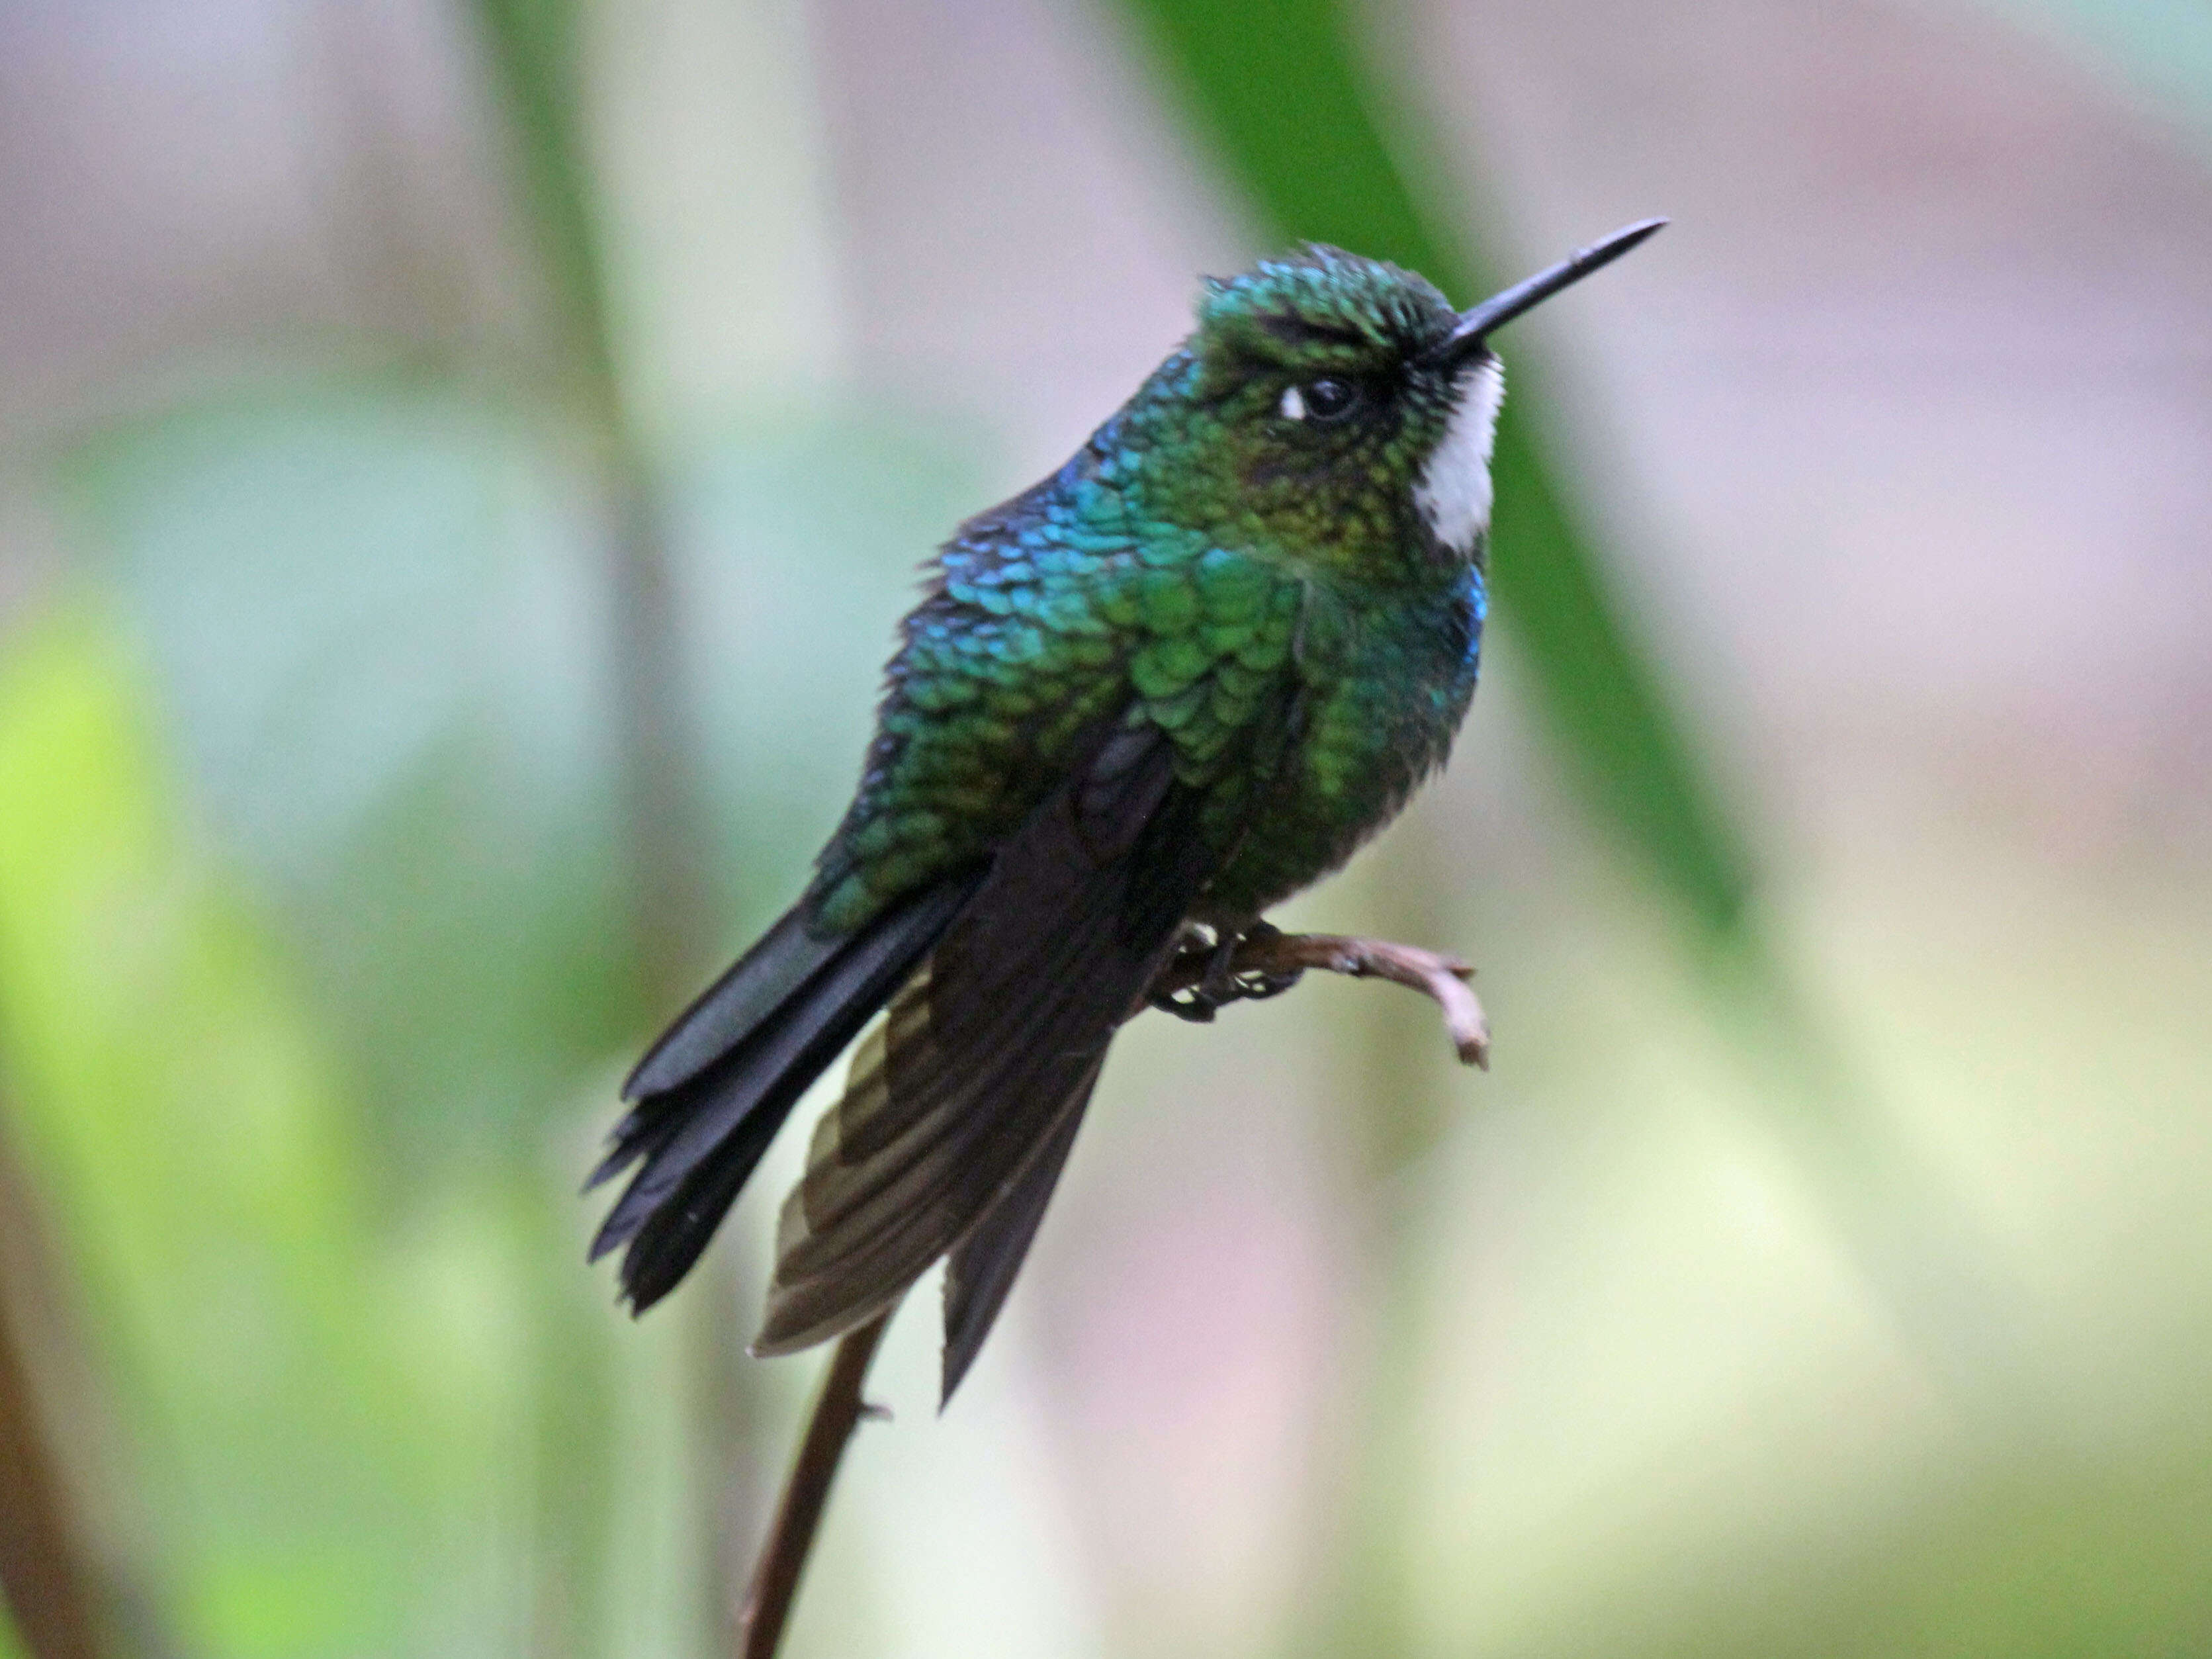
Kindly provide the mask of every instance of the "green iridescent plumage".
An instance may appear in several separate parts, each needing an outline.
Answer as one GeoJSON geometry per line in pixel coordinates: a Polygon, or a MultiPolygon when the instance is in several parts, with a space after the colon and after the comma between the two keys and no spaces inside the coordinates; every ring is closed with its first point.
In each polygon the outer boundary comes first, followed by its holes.
{"type": "Polygon", "coordinates": [[[1443,757],[1474,685],[1483,599],[1480,545],[1443,547],[1414,501],[1414,484],[1457,409],[1457,384],[1482,368],[1464,363],[1424,375],[1404,366],[1449,335],[1458,315],[1431,285],[1392,267],[1320,248],[1208,289],[1196,334],[1056,476],[968,526],[940,552],[933,591],[908,620],[863,786],[811,895],[818,926],[849,928],[915,884],[988,848],[1063,779],[1085,729],[1109,714],[1153,724],[1170,736],[1177,778],[1209,793],[1206,827],[1226,865],[1208,886],[1206,910],[1230,921],[1249,916],[1337,865],[1443,757]],[[1382,418],[1320,424],[1280,413],[1286,391],[1321,378],[1392,384],[1370,394],[1382,418]]]}
{"type": "Polygon", "coordinates": [[[937,1259],[947,1256],[945,1387],[949,1395],[988,1329],[1042,1215],[1112,1039],[1194,926],[1231,945],[1272,904],[1340,865],[1444,758],[1474,690],[1484,611],[1489,445],[1503,384],[1486,330],[1650,234],[1637,228],[1466,314],[1416,275],[1322,247],[1206,287],[1194,334],[1057,474],[964,526],[938,555],[926,596],[905,621],[858,793],[800,902],[662,1036],[624,1088],[634,1105],[598,1178],[639,1167],[601,1231],[594,1254],[626,1246],[622,1283],[635,1307],[649,1306],[688,1270],[803,1090],[888,1005],[854,1060],[843,1100],[818,1126],[805,1176],[785,1206],[775,1282],[757,1352],[787,1352],[851,1328],[891,1304],[937,1259]]]}

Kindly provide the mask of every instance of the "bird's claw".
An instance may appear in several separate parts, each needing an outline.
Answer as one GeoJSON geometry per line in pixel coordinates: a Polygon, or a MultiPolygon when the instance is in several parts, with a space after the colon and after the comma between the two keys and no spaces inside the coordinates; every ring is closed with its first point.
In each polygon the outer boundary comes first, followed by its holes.
{"type": "Polygon", "coordinates": [[[1253,971],[1235,975],[1233,981],[1236,1000],[1258,1000],[1269,999],[1288,991],[1300,981],[1305,970],[1301,969],[1275,973],[1253,971]]]}
{"type": "Polygon", "coordinates": [[[1220,1007],[1235,1001],[1265,1000],[1282,994],[1298,983],[1304,969],[1284,972],[1237,971],[1232,964],[1239,950],[1246,942],[1275,936],[1280,931],[1263,921],[1239,933],[1227,933],[1210,945],[1200,942],[1186,945],[1177,955],[1186,958],[1206,957],[1206,970],[1196,984],[1178,991],[1152,994],[1148,1000],[1151,1006],[1194,1023],[1212,1023],[1220,1007]]]}
{"type": "Polygon", "coordinates": [[[1212,1023],[1218,1006],[1194,988],[1180,992],[1152,994],[1147,1000],[1150,1006],[1193,1023],[1212,1023]]]}

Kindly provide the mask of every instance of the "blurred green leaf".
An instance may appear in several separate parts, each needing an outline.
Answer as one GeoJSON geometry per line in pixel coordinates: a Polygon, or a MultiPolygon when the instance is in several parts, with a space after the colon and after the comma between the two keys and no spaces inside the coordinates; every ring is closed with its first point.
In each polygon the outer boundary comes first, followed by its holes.
{"type": "Polygon", "coordinates": [[[532,1149],[516,1132],[624,1038],[638,1013],[627,962],[607,942],[623,937],[608,631],[600,557],[551,426],[436,386],[375,377],[335,380],[198,408],[105,434],[78,450],[71,468],[79,522],[115,577],[155,672],[166,735],[182,763],[192,807],[252,873],[376,1111],[367,1131],[410,1168],[532,1149]]]}
{"type": "MultiPolygon", "coordinates": [[[[611,634],[592,519],[547,428],[435,386],[376,377],[339,379],[191,410],[101,435],[72,459],[76,520],[117,579],[197,815],[240,859],[375,1110],[364,1129],[405,1170],[536,1154],[526,1129],[629,1041],[641,1012],[625,956],[611,634]]],[[[860,688],[878,675],[910,556],[973,503],[973,459],[920,422],[871,416],[787,421],[772,434],[733,434],[702,450],[672,488],[678,629],[667,666],[702,727],[695,764],[716,828],[700,926],[717,946],[773,915],[848,793],[870,723],[860,688]]]]}
{"type": "Polygon", "coordinates": [[[190,1649],[210,1655],[291,1656],[401,1651],[500,1545],[493,1504],[516,1476],[500,1476],[493,1399],[454,1355],[497,1346],[483,1321],[455,1337],[431,1324],[419,1247],[395,1261],[377,1248],[362,1188],[368,1166],[351,1133],[325,1048],[247,911],[218,884],[191,844],[149,742],[147,697],[116,630],[91,611],[65,611],[18,634],[0,668],[0,1031],[18,1091],[26,1165],[53,1207],[67,1255],[80,1266],[99,1343],[136,1439],[146,1507],[166,1555],[153,1574],[190,1649]]]}
{"type": "MultiPolygon", "coordinates": [[[[1742,840],[1700,769],[1657,677],[1622,619],[1597,552],[1576,526],[1565,494],[1538,448],[1523,412],[1541,398],[1519,367],[1496,450],[1495,580],[1501,616],[1520,637],[1543,708],[1563,740],[1574,770],[1612,828],[1636,849],[1709,933],[1727,935],[1737,927],[1750,883],[1742,840]]],[[[1466,305],[1497,286],[1495,269],[1461,256],[1459,238],[1431,225],[1376,118],[1347,20],[1336,0],[1126,0],[1203,131],[1278,240],[1323,240],[1425,272],[1466,305]]]]}
{"type": "MultiPolygon", "coordinates": [[[[514,1553],[509,1584],[561,1582],[532,1635],[536,1652],[575,1651],[629,1603],[612,1601],[609,1528],[641,1504],[672,1555],[654,1569],[678,1624],[712,1615],[690,1563],[709,1558],[723,1494],[695,1420],[743,1403],[720,1358],[688,1384],[678,1446],[637,1468],[616,1456],[616,1410],[669,1384],[629,1363],[640,1341],[580,1260],[590,1209],[574,1200],[576,1113],[603,1117],[606,1056],[626,1042],[637,1012],[620,939],[607,629],[586,487],[562,471],[561,430],[409,379],[366,376],[238,397],[101,434],[70,466],[75,527],[110,571],[148,671],[129,713],[168,736],[189,786],[183,816],[238,855],[289,975],[348,1089],[331,1108],[356,1142],[349,1160],[393,1235],[358,1237],[354,1271],[389,1291],[396,1364],[413,1389],[459,1397],[422,1431],[458,1470],[505,1462],[477,1483],[494,1495],[531,1483],[538,1512],[487,1528],[477,1555],[514,1553]]],[[[936,432],[878,416],[797,422],[710,444],[675,477],[679,628],[670,657],[708,729],[698,756],[720,825],[710,929],[769,915],[849,788],[869,713],[851,691],[877,672],[910,555],[972,500],[974,465],[936,432]]],[[[176,1575],[213,1626],[276,1628],[295,1597],[225,1564],[196,1559],[176,1575]]],[[[501,1625],[514,1594],[487,1577],[471,1595],[445,1580],[392,1593],[410,1616],[447,1629],[501,1625]]],[[[691,1304],[726,1331],[725,1308],[713,1297],[691,1304]]],[[[507,1651],[487,1636],[455,1650],[507,1651]]],[[[685,1364],[712,1347],[687,1340],[685,1364]]]]}

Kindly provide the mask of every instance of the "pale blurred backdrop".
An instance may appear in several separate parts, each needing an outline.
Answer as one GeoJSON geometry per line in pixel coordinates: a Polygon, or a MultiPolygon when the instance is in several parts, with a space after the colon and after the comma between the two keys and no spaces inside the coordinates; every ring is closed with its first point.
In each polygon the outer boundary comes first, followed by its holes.
{"type": "MultiPolygon", "coordinates": [[[[1349,10],[1366,102],[1436,231],[1509,277],[1648,212],[1673,228],[1506,341],[1531,425],[1754,875],[1748,945],[1717,940],[1583,782],[1504,596],[1484,685],[1449,772],[1374,850],[1285,917],[1458,950],[1480,963],[1495,1069],[1463,1073],[1416,999],[1335,981],[1194,1027],[1146,1018],[1127,1031],[1008,1316],[949,1413],[934,1413],[934,1280],[896,1323],[810,1577],[788,1650],[812,1657],[2212,1655],[2212,10],[2195,0],[1377,1],[1349,10]]],[[[1196,284],[1276,245],[1133,0],[6,0],[0,44],[0,1285],[113,1652],[151,1656],[702,1656],[730,1650],[729,1616],[820,1359],[744,1359],[795,1132],[750,1192],[704,1273],[635,1325],[582,1251],[602,1202],[574,1196],[641,1039],[793,896],[856,776],[878,672],[919,562],[956,521],[1054,467],[1184,333],[1196,284]]]]}

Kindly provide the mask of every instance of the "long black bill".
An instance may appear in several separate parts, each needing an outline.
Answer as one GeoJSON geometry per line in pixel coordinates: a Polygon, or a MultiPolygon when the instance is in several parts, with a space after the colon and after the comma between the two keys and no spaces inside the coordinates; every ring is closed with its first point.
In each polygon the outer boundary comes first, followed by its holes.
{"type": "Polygon", "coordinates": [[[1618,258],[1651,237],[1669,222],[1664,217],[1652,217],[1632,224],[1462,313],[1453,333],[1432,350],[1432,359],[1446,368],[1471,356],[1480,348],[1487,335],[1547,299],[1618,258]]]}

